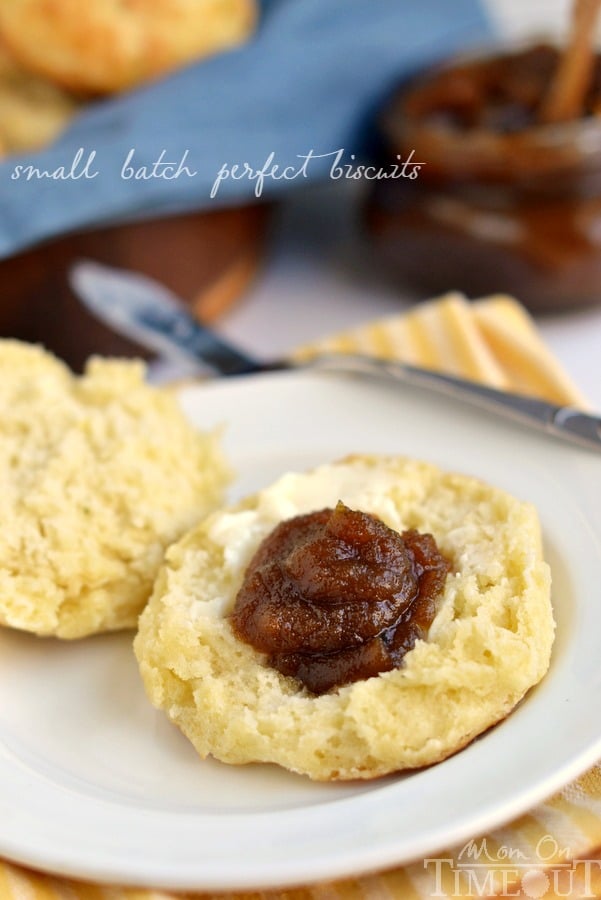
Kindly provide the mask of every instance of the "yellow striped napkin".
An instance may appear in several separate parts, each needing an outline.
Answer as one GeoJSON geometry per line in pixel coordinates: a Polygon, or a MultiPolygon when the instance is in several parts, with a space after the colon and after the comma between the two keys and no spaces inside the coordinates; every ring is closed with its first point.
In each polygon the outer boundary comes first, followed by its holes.
{"type": "MultiPolygon", "coordinates": [[[[540,806],[503,828],[485,836],[476,836],[472,845],[438,851],[432,861],[419,860],[410,865],[375,875],[281,892],[257,892],[227,896],[232,900],[343,900],[429,900],[433,898],[512,896],[531,898],[601,898],[601,764],[540,806]],[[472,867],[460,865],[469,851],[482,865],[472,867]]],[[[299,350],[301,357],[316,351],[359,351],[438,369],[499,387],[586,407],[584,398],[542,342],[530,317],[516,301],[500,295],[472,303],[455,294],[421,305],[405,315],[371,323],[299,350]]],[[[0,900],[174,900],[177,896],[195,900],[219,895],[198,894],[175,894],[155,890],[96,886],[30,871],[0,860],[0,900]]]]}

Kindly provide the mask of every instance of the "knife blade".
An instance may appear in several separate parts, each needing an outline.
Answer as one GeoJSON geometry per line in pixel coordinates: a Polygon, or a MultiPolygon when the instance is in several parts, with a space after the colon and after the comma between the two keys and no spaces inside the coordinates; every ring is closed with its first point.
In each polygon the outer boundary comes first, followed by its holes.
{"type": "Polygon", "coordinates": [[[110,267],[89,261],[74,263],[69,272],[69,282],[73,291],[91,313],[114,330],[142,346],[168,358],[193,360],[202,363],[202,367],[224,375],[245,374],[262,369],[261,363],[242,351],[223,341],[212,331],[201,325],[189,311],[183,302],[165,286],[142,274],[110,267]]]}
{"type": "Polygon", "coordinates": [[[72,289],[89,311],[116,331],[146,347],[168,357],[200,361],[207,370],[220,375],[238,375],[290,369],[318,368],[379,377],[441,393],[482,408],[553,436],[601,453],[601,417],[570,406],[556,405],[540,399],[498,390],[473,381],[397,362],[356,354],[321,354],[304,361],[288,359],[261,361],[224,340],[198,321],[179,298],[163,285],[142,274],[113,268],[91,261],[83,260],[70,267],[69,278],[72,289]]]}

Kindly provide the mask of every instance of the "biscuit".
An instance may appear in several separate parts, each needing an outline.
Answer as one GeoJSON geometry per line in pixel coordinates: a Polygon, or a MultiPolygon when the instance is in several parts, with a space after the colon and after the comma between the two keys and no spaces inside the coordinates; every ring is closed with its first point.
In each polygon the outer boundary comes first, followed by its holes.
{"type": "Polygon", "coordinates": [[[317,780],[367,779],[440,761],[509,714],[527,691],[542,678],[548,668],[554,633],[549,570],[542,556],[540,528],[535,508],[473,478],[445,472],[424,462],[385,457],[353,457],[303,474],[289,474],[239,505],[214,513],[169,550],[133,643],[147,694],[189,738],[202,758],[211,755],[227,763],[272,762],[317,780]],[[415,529],[433,534],[440,549],[453,565],[427,639],[418,641],[397,669],[317,695],[269,666],[266,656],[235,637],[229,618],[245,571],[259,544],[281,520],[334,505],[339,501],[374,515],[396,531],[415,529]]]}
{"type": "Polygon", "coordinates": [[[135,626],[140,612],[148,598],[167,545],[177,539],[203,515],[223,501],[222,490],[229,476],[215,436],[196,432],[180,410],[174,393],[145,385],[143,363],[92,358],[82,377],[73,376],[64,364],[36,346],[0,340],[0,509],[3,526],[0,535],[0,624],[44,635],[75,638],[98,632],[135,626]]]}
{"type": "Polygon", "coordinates": [[[24,71],[15,64],[0,43],[0,141],[2,154],[16,153],[38,149],[51,143],[69,123],[81,106],[80,102],[59,87],[37,76],[24,71]]]}
{"type": "Polygon", "coordinates": [[[92,93],[108,93],[123,90],[159,76],[181,65],[239,44],[249,36],[254,27],[256,16],[255,0],[131,0],[127,4],[113,0],[96,0],[92,3],[83,3],[79,0],[2,0],[0,7],[0,34],[18,61],[25,67],[69,89],[92,93]]]}

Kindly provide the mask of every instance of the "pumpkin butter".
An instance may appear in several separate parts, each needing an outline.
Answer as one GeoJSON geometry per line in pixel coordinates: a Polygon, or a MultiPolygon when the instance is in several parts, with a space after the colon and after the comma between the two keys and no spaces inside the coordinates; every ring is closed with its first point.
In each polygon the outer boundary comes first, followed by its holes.
{"type": "Polygon", "coordinates": [[[283,674],[295,677],[316,694],[399,667],[404,656],[419,638],[424,638],[435,615],[450,564],[441,554],[432,535],[411,530],[398,534],[373,515],[350,509],[340,502],[335,507],[297,516],[280,523],[261,543],[248,567],[232,613],[232,625],[237,636],[268,656],[270,664],[283,674]]]}

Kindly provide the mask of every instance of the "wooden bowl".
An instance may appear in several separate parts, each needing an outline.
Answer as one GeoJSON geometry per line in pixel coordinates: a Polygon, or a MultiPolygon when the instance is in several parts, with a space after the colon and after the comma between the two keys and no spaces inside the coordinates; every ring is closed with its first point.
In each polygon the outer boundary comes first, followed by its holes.
{"type": "Polygon", "coordinates": [[[87,357],[94,353],[117,356],[149,356],[143,349],[118,335],[96,320],[80,303],[68,287],[67,274],[71,263],[84,258],[141,272],[161,281],[188,303],[199,318],[209,322],[224,312],[241,296],[258,269],[262,256],[269,215],[269,207],[262,205],[190,214],[132,224],[108,227],[67,235],[0,262],[0,335],[42,344],[80,371],[87,357]]]}

